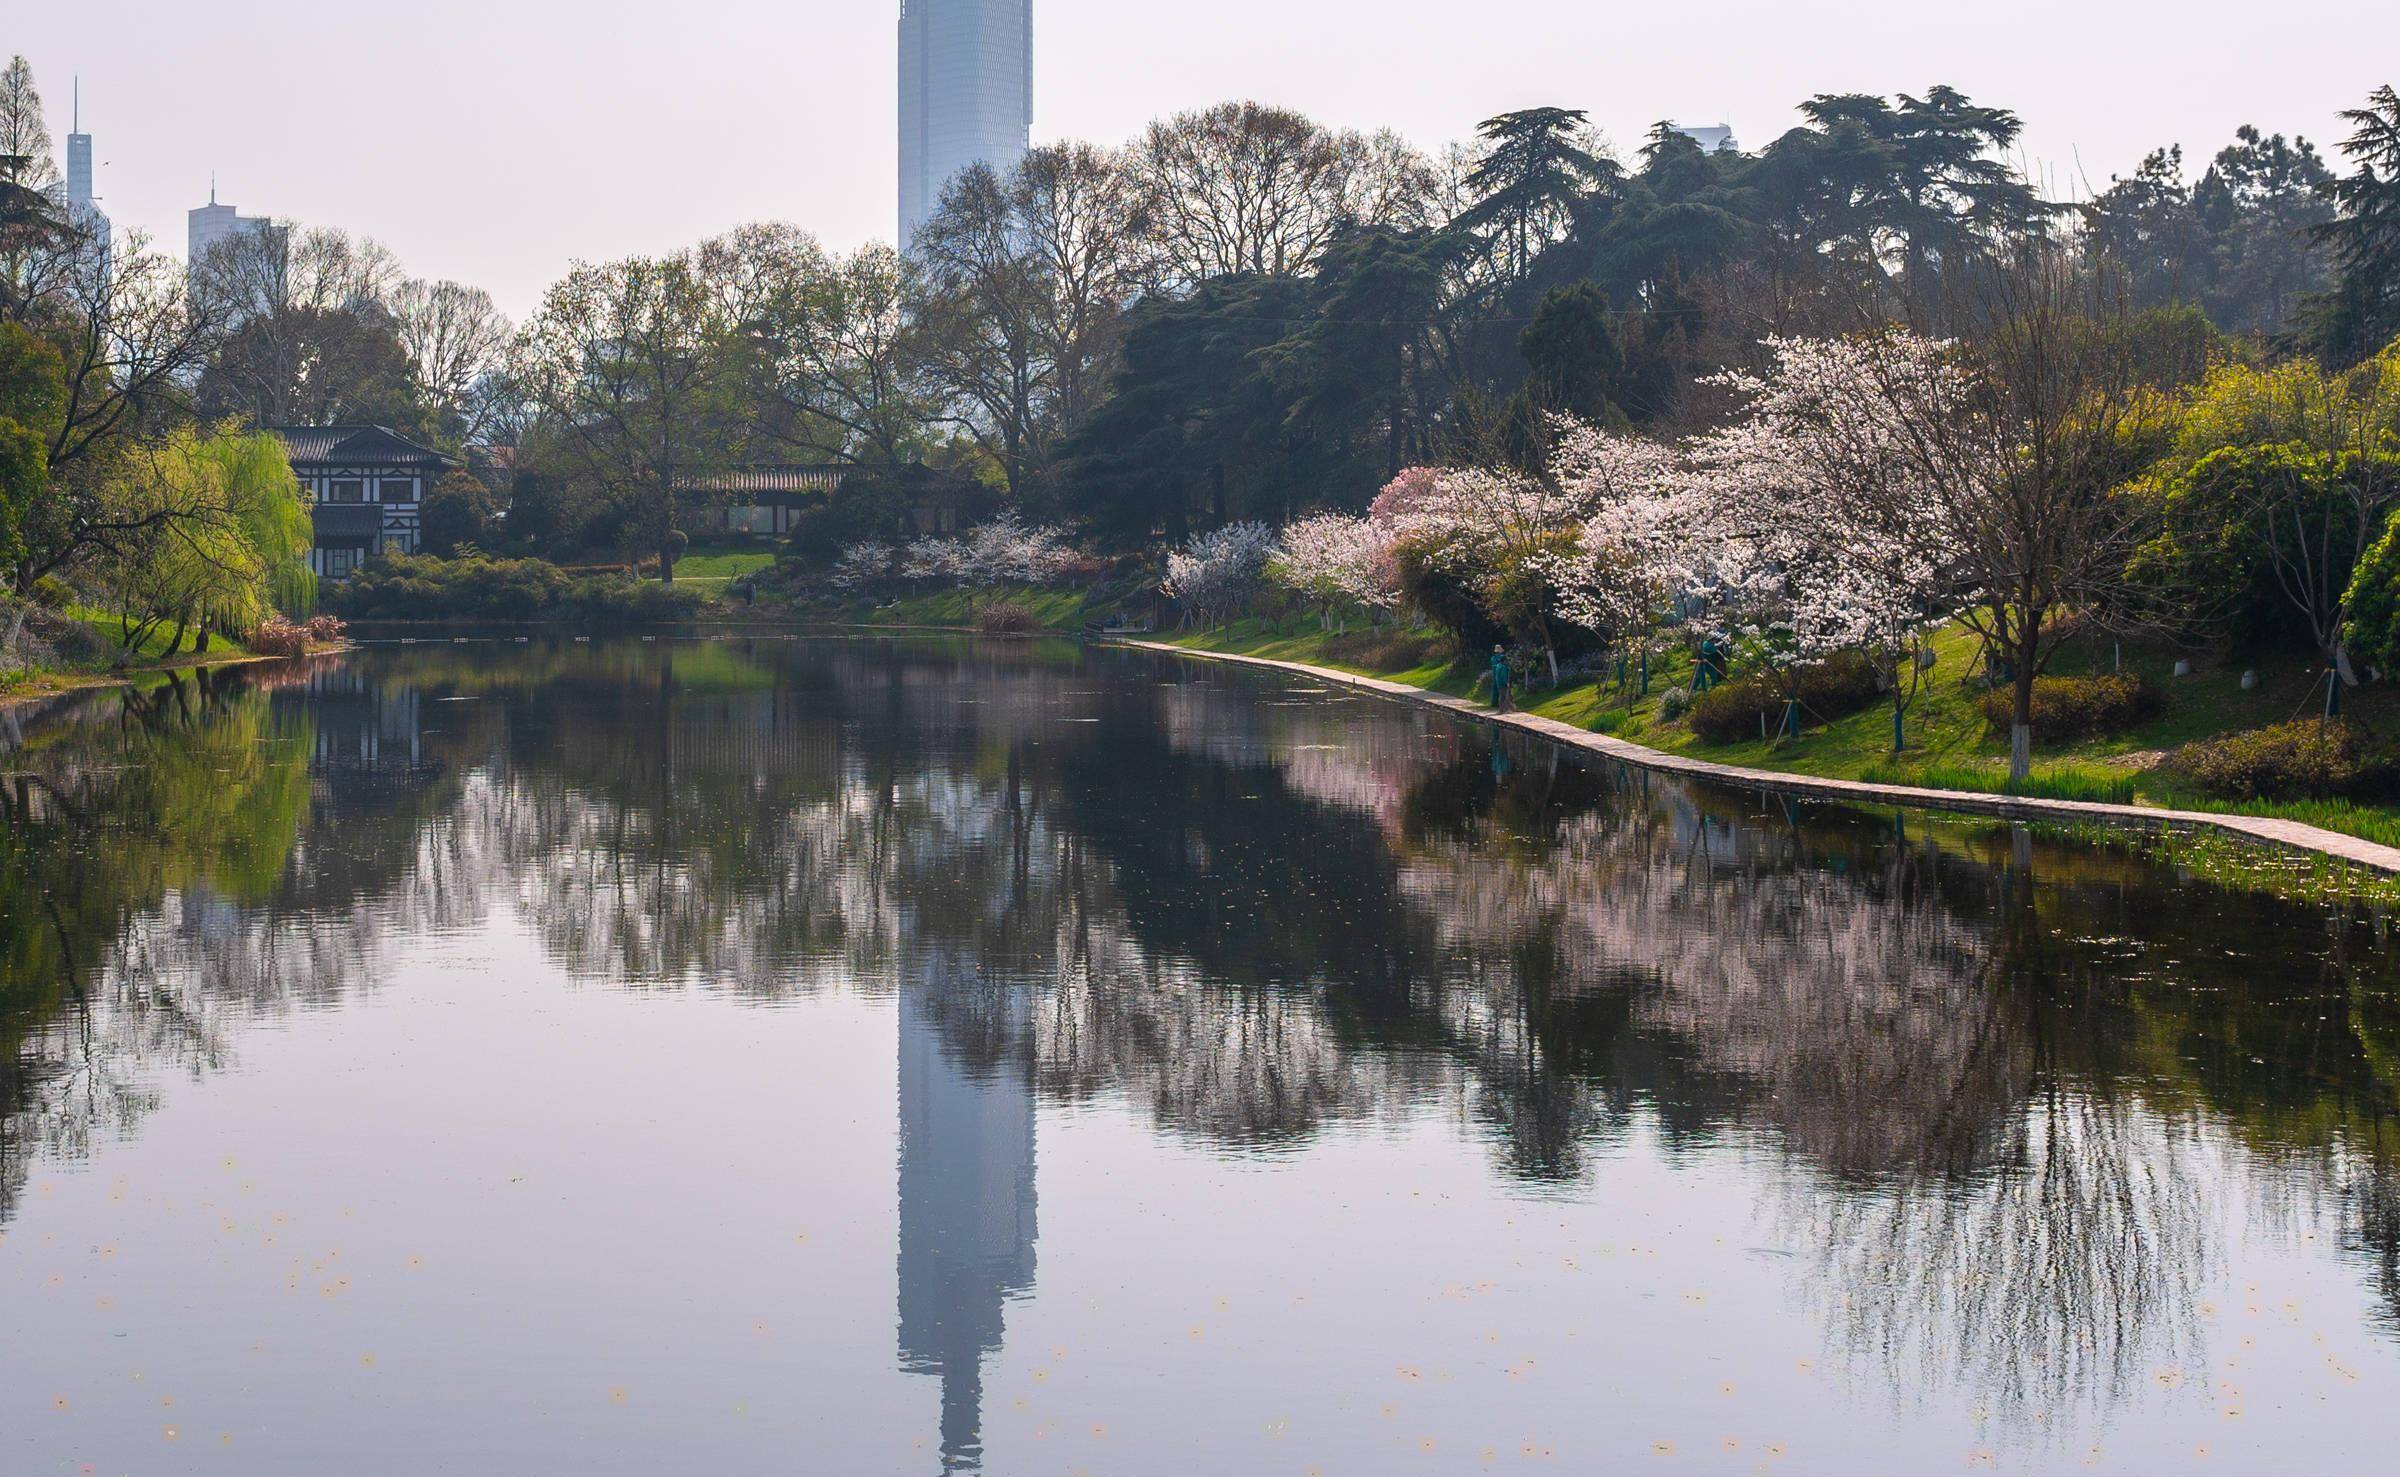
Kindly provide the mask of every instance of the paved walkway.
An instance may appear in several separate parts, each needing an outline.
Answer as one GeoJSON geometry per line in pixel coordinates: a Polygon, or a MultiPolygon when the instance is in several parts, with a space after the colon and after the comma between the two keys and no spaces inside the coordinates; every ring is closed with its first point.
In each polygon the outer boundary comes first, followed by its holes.
{"type": "Polygon", "coordinates": [[[1751,788],[1851,802],[1993,816],[2013,820],[2081,820],[2156,829],[2184,826],[2212,828],[2291,848],[2317,853],[2387,873],[2400,873],[2400,849],[2289,820],[1875,784],[1724,765],[1661,752],[1554,720],[1522,712],[1496,713],[1482,704],[1398,683],[1302,663],[1192,649],[1164,643],[1117,638],[1108,644],[1184,657],[1278,670],[1412,704],[1445,710],[1465,718],[1544,736],[1565,745],[1654,771],[1751,788]]]}

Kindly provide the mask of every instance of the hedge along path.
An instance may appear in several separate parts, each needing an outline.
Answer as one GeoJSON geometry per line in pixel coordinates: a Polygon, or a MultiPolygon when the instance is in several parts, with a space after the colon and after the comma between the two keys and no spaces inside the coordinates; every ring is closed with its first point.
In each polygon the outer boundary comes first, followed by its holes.
{"type": "Polygon", "coordinates": [[[1406,703],[1446,711],[1463,718],[1542,736],[1562,745],[1652,771],[1757,790],[1861,804],[1888,805],[2022,821],[2049,820],[2092,821],[2156,831],[2182,827],[2209,828],[2352,863],[2387,874],[2400,874],[2400,849],[2292,820],[1866,783],[1725,765],[1662,752],[1555,720],[1521,712],[1495,712],[1478,703],[1398,683],[1304,663],[1188,648],[1160,642],[1116,638],[1100,643],[1182,657],[1280,671],[1406,703]]]}

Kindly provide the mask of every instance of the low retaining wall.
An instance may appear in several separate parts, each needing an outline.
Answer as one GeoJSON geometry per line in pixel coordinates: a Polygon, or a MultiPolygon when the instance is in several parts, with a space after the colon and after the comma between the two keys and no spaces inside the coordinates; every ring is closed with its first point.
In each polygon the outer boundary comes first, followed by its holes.
{"type": "Polygon", "coordinates": [[[2289,820],[1875,784],[1731,766],[1670,754],[1527,713],[1493,711],[1479,704],[1402,684],[1303,663],[1193,649],[1159,642],[1118,639],[1104,644],[1182,657],[1276,670],[1529,733],[1648,770],[1741,787],[1840,801],[1989,816],[2012,820],[2091,821],[2144,828],[2205,827],[2342,860],[2382,872],[2400,874],[2400,849],[2289,820]]]}

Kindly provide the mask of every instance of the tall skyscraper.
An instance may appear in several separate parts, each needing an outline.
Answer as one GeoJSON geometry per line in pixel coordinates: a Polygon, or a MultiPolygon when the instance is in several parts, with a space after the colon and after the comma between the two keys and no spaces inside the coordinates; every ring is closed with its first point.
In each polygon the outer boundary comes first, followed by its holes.
{"type": "Polygon", "coordinates": [[[980,162],[1002,169],[1012,167],[1028,150],[1032,115],[1032,0],[903,0],[899,28],[899,243],[905,250],[939,204],[943,187],[958,173],[980,162]]]}
{"type": "Polygon", "coordinates": [[[209,204],[188,212],[187,265],[196,269],[216,247],[239,236],[264,237],[274,228],[267,218],[241,216],[235,207],[218,203],[213,184],[209,204]]]}
{"type": "Polygon", "coordinates": [[[111,248],[111,222],[96,204],[92,137],[80,127],[80,88],[78,79],[74,87],[71,131],[67,139],[67,164],[64,196],[68,222],[91,237],[105,263],[111,248]]]}

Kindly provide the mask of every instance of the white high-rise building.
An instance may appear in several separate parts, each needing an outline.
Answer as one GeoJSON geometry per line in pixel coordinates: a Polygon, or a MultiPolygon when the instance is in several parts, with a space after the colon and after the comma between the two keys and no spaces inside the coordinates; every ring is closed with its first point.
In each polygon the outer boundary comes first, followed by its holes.
{"type": "Polygon", "coordinates": [[[905,250],[939,204],[943,188],[955,175],[980,162],[1003,170],[1014,166],[1028,150],[1032,117],[1032,0],[902,0],[899,34],[899,242],[905,250]]]}
{"type": "Polygon", "coordinates": [[[71,130],[68,136],[66,151],[67,162],[64,199],[69,223],[92,238],[103,262],[107,261],[111,248],[112,227],[108,217],[97,206],[93,158],[93,139],[80,128],[80,90],[78,79],[74,91],[71,130]]]}
{"type": "Polygon", "coordinates": [[[197,268],[216,247],[239,236],[263,237],[275,228],[267,218],[241,216],[235,207],[217,202],[213,185],[209,204],[188,212],[187,265],[197,268]]]}

